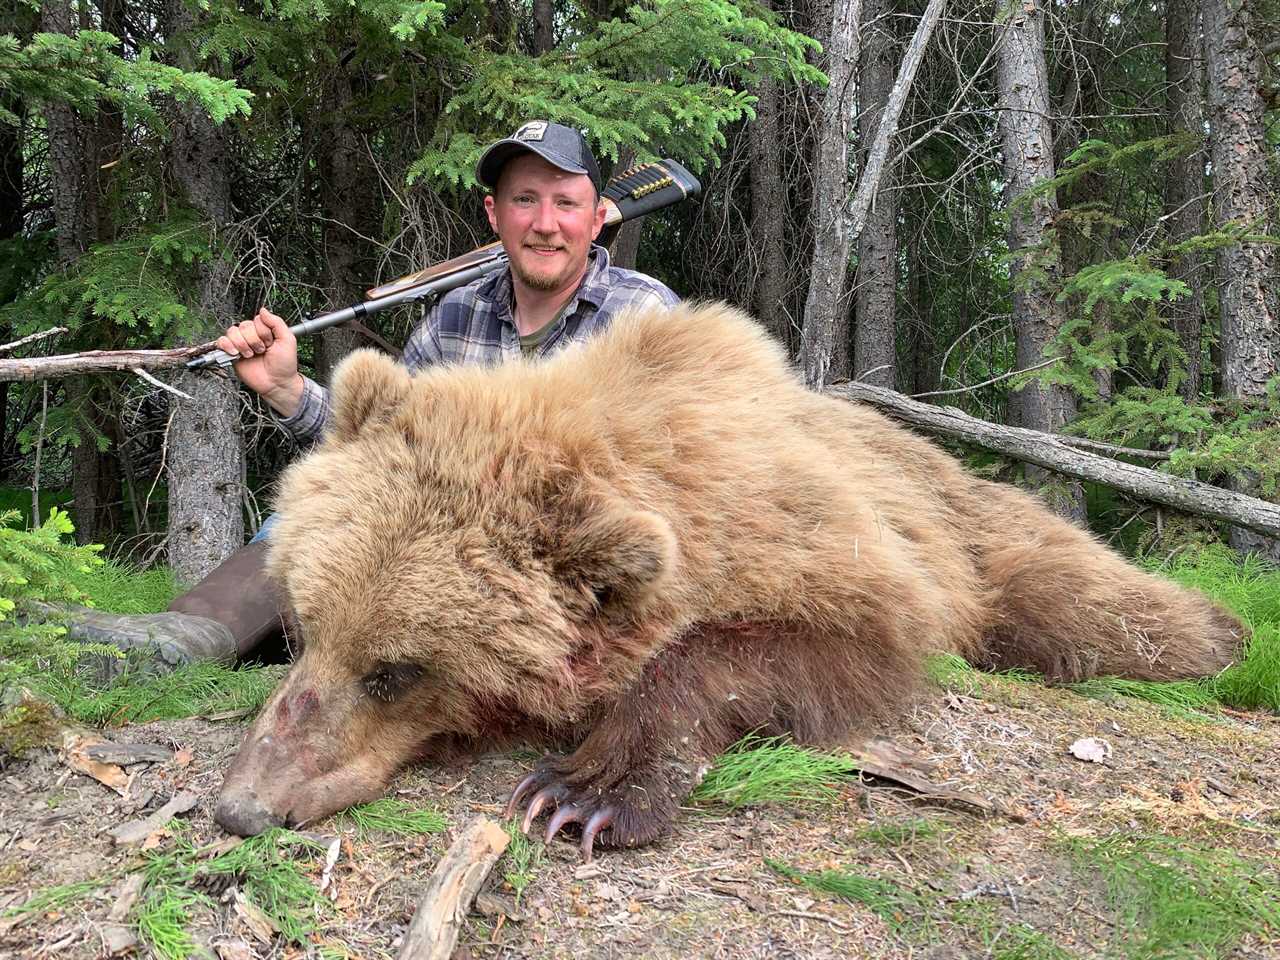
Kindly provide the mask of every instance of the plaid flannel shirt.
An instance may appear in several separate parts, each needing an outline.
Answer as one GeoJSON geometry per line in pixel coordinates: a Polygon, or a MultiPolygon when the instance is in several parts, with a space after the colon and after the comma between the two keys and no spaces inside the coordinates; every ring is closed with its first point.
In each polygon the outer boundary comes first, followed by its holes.
{"type": "MultiPolygon", "coordinates": [[[[513,318],[514,302],[511,276],[509,267],[445,294],[410,336],[403,353],[403,362],[411,372],[435,364],[496,364],[522,357],[521,341],[513,318]]],[[[619,313],[635,307],[673,306],[679,298],[661,282],[637,272],[611,266],[607,250],[594,244],[588,255],[588,268],[581,285],[535,353],[542,357],[569,343],[586,338],[605,328],[619,313]]],[[[299,443],[309,443],[321,435],[331,419],[329,390],[306,377],[300,408],[293,416],[279,421],[299,443]]]]}

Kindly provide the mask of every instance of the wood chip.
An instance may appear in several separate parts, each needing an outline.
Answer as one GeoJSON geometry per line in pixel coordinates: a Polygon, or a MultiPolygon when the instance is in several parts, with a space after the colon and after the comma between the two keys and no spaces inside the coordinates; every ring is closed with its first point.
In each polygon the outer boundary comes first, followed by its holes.
{"type": "Polygon", "coordinates": [[[115,898],[108,914],[108,920],[117,923],[122,923],[126,918],[139,897],[145,882],[145,875],[141,873],[132,873],[125,878],[113,889],[112,894],[115,898]]]}
{"type": "Polygon", "coordinates": [[[120,766],[95,760],[87,754],[90,747],[106,745],[111,743],[95,736],[69,728],[64,733],[62,740],[62,755],[64,763],[74,771],[89,776],[123,796],[127,794],[128,776],[120,766]]]}
{"type": "Polygon", "coordinates": [[[146,762],[165,762],[173,756],[173,750],[159,744],[127,744],[104,741],[87,746],[84,751],[87,758],[99,762],[124,766],[146,762]]]}
{"type": "Polygon", "coordinates": [[[118,846],[126,846],[143,843],[149,836],[159,830],[174,816],[191,810],[199,801],[199,796],[191,791],[181,791],[162,807],[145,819],[132,821],[113,828],[108,834],[118,846]]]}
{"type": "Polygon", "coordinates": [[[239,889],[235,890],[234,909],[237,915],[255,939],[265,945],[271,944],[278,930],[270,920],[260,909],[247,899],[239,889]]]}

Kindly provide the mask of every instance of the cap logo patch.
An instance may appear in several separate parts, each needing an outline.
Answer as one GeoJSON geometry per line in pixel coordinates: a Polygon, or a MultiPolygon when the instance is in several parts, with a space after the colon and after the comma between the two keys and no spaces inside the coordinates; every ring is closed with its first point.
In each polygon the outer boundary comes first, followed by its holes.
{"type": "Polygon", "coordinates": [[[546,121],[531,121],[521,126],[514,135],[513,139],[523,141],[540,141],[544,138],[546,131],[548,125],[546,121]]]}

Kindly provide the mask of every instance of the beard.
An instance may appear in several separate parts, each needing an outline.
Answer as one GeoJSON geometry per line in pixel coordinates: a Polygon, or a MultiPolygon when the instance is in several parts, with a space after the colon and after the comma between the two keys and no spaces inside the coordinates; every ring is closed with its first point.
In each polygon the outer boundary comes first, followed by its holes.
{"type": "MultiPolygon", "coordinates": [[[[529,288],[541,292],[554,292],[560,289],[572,279],[581,265],[576,263],[570,263],[561,270],[538,262],[537,256],[521,249],[520,256],[509,257],[512,273],[520,282],[529,288]]],[[[536,236],[530,239],[534,243],[540,243],[536,236]]]]}

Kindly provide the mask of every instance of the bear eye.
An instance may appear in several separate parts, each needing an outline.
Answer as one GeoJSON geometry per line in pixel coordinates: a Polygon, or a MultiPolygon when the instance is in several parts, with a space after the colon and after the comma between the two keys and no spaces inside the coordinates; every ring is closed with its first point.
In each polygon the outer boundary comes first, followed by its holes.
{"type": "Polygon", "coordinates": [[[362,679],[362,683],[369,696],[386,703],[392,702],[420,679],[425,670],[420,665],[409,662],[394,663],[390,662],[380,662],[362,679]]]}

